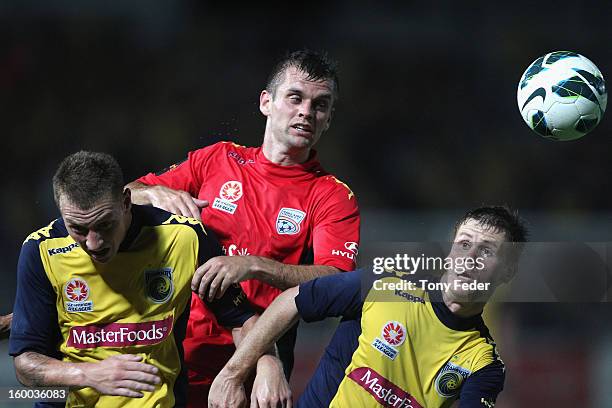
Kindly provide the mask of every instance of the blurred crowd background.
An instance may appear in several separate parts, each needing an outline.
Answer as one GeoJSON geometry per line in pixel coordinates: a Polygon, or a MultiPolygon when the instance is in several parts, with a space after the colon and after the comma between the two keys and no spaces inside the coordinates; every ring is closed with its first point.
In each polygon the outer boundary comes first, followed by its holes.
{"type": "MultiPolygon", "coordinates": [[[[3,249],[0,313],[9,313],[14,298],[15,268],[21,242],[29,233],[59,216],[52,199],[51,176],[63,157],[80,149],[110,152],[121,162],[127,181],[182,160],[187,152],[223,139],[254,146],[261,143],[265,121],[258,109],[258,97],[273,63],[288,50],[305,47],[327,51],[340,63],[341,95],[331,128],[317,146],[322,165],[354,189],[362,210],[362,238],[363,242],[446,240],[453,220],[468,208],[483,204],[507,204],[520,209],[531,225],[533,241],[569,241],[612,242],[612,191],[609,187],[612,120],[607,116],[593,133],[576,142],[555,143],[539,137],[525,126],[516,107],[516,87],[523,72],[534,59],[550,51],[573,50],[590,58],[609,79],[612,74],[611,23],[612,12],[607,1],[508,2],[396,1],[373,4],[350,1],[293,3],[287,2],[258,3],[152,0],[75,2],[67,0],[3,0],[0,4],[0,127],[4,174],[0,239],[3,249]]],[[[604,387],[612,381],[612,311],[607,303],[574,303],[585,299],[570,296],[549,303],[519,302],[495,304],[492,320],[493,332],[508,367],[507,386],[498,407],[559,406],[612,407],[612,398],[604,387]]],[[[294,384],[298,395],[334,325],[334,321],[302,327],[294,384]]],[[[565,287],[580,293],[590,278],[578,265],[565,287]]],[[[0,357],[0,386],[15,384],[10,358],[0,357]]],[[[605,279],[602,294],[610,287],[605,279]]],[[[607,262],[606,250],[599,254],[607,262]]]]}

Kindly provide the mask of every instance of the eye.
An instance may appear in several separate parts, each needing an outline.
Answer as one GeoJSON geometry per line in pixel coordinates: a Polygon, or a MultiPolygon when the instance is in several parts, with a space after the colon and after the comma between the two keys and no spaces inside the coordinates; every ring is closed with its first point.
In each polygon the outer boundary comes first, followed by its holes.
{"type": "Polygon", "coordinates": [[[114,222],[108,221],[106,221],[96,226],[96,230],[99,231],[105,231],[109,230],[114,226],[114,222]]]}
{"type": "Polygon", "coordinates": [[[75,226],[71,226],[70,228],[76,235],[83,236],[87,235],[87,229],[86,229],[82,227],[75,226]]]}
{"type": "Polygon", "coordinates": [[[469,250],[471,247],[471,243],[469,241],[465,240],[461,241],[460,240],[459,246],[464,250],[469,250]]]}
{"type": "Polygon", "coordinates": [[[480,253],[483,258],[487,258],[495,255],[495,251],[492,249],[488,247],[483,247],[480,249],[480,253]]]}
{"type": "Polygon", "coordinates": [[[329,104],[327,101],[320,101],[316,103],[315,108],[320,111],[327,111],[329,104]]]}
{"type": "Polygon", "coordinates": [[[290,95],[289,98],[290,102],[296,104],[296,103],[300,103],[302,99],[299,95],[293,94],[294,95],[290,95]]]}

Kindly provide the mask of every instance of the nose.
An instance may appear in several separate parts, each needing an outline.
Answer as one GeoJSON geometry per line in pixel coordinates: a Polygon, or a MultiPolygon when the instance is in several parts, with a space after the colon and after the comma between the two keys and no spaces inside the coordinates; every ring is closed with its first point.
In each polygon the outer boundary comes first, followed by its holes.
{"type": "Polygon", "coordinates": [[[94,231],[89,231],[86,237],[85,245],[88,250],[96,251],[102,248],[104,242],[100,234],[94,231]]]}
{"type": "Polygon", "coordinates": [[[313,116],[313,105],[311,101],[309,100],[305,100],[300,104],[299,111],[299,116],[307,119],[311,119],[313,116]]]}

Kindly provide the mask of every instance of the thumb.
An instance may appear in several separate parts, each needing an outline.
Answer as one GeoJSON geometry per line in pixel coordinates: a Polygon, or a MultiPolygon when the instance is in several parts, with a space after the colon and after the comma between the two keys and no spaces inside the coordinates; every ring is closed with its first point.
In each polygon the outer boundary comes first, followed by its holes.
{"type": "Polygon", "coordinates": [[[208,206],[209,205],[209,201],[205,200],[202,200],[197,198],[193,198],[194,205],[195,204],[200,208],[204,208],[208,206]]]}

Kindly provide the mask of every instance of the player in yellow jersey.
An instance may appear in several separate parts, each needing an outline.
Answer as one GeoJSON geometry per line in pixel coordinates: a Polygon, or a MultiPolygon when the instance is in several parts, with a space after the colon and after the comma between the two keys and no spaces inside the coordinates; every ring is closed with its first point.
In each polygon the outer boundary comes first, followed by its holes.
{"type": "Polygon", "coordinates": [[[527,232],[518,215],[503,207],[481,207],[469,212],[456,223],[453,243],[442,277],[410,280],[395,273],[371,274],[365,270],[315,279],[286,291],[267,309],[231,359],[214,381],[209,398],[209,408],[232,407],[224,400],[222,395],[242,393],[241,385],[249,368],[253,366],[259,354],[300,317],[309,322],[332,316],[342,316],[343,320],[308,387],[297,403],[297,407],[358,407],[435,408],[439,407],[492,408],[504,382],[505,368],[497,353],[495,345],[481,317],[485,304],[498,286],[509,281],[516,272],[518,261],[527,232]]]}
{"type": "MultiPolygon", "coordinates": [[[[175,215],[159,209],[131,204],[129,189],[125,189],[121,169],[112,157],[103,153],[78,152],[64,159],[53,178],[54,195],[62,217],[27,237],[22,247],[18,265],[18,282],[9,350],[13,356],[18,379],[26,386],[70,386],[66,407],[163,407],[184,406],[187,399],[187,379],[182,346],[191,302],[191,284],[194,271],[208,259],[222,254],[216,238],[195,219],[175,215]]],[[[221,324],[228,327],[248,327],[256,320],[241,289],[236,285],[222,297],[207,304],[221,324]]],[[[272,356],[264,356],[258,374],[266,375],[266,381],[255,381],[255,386],[271,387],[269,394],[279,395],[287,400],[289,396],[280,361],[272,356]]]]}

